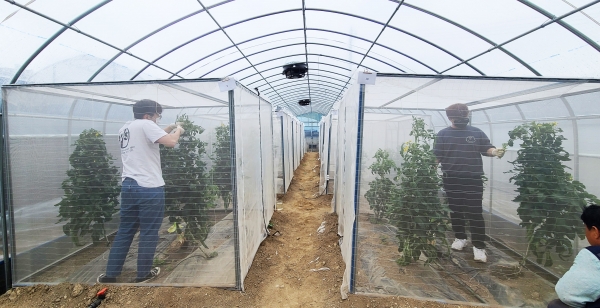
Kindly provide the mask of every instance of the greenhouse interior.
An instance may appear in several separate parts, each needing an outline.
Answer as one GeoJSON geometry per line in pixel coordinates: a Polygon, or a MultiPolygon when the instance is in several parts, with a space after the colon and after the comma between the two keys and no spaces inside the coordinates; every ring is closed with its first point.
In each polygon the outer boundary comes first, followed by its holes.
{"type": "MultiPolygon", "coordinates": [[[[119,228],[124,145],[129,139],[118,132],[133,119],[132,107],[143,99],[158,102],[162,108],[155,122],[162,130],[176,124],[182,136],[175,148],[161,146],[159,160],[165,184],[165,211],[153,264],[178,257],[152,286],[213,287],[245,291],[244,282],[262,245],[271,235],[271,219],[296,178],[306,154],[317,155],[315,196],[332,196],[329,212],[337,216],[338,252],[345,266],[336,291],[338,298],[347,299],[349,294],[402,297],[452,303],[514,307],[545,307],[557,297],[556,285],[590,244],[581,216],[583,210],[600,201],[600,184],[593,179],[600,170],[600,143],[593,137],[600,127],[600,0],[428,1],[380,0],[277,1],[273,0],[160,0],[144,2],[129,0],[0,0],[1,170],[1,214],[0,289],[67,282],[93,285],[105,270],[112,242],[119,228]],[[473,219],[458,228],[457,199],[447,163],[444,136],[457,127],[457,117],[478,136],[460,137],[468,143],[483,142],[481,149],[471,145],[462,151],[476,154],[483,169],[470,189],[481,190],[473,219]],[[457,244],[460,233],[472,240],[457,244]],[[79,255],[84,262],[70,262],[79,255]]],[[[138,245],[133,242],[118,282],[127,285],[135,276],[138,245]]]]}

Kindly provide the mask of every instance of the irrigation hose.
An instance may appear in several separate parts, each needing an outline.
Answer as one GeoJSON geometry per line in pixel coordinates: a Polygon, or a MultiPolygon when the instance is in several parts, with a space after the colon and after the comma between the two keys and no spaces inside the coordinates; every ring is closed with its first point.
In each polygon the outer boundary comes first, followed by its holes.
{"type": "Polygon", "coordinates": [[[446,271],[444,267],[440,264],[436,262],[431,262],[438,266],[441,270],[440,269],[436,269],[431,266],[431,263],[430,266],[435,270],[437,270],[447,275],[451,278],[468,291],[472,295],[482,303],[488,304],[487,303],[487,301],[480,296],[470,287],[463,281],[461,280],[453,274],[449,272],[446,271]]]}

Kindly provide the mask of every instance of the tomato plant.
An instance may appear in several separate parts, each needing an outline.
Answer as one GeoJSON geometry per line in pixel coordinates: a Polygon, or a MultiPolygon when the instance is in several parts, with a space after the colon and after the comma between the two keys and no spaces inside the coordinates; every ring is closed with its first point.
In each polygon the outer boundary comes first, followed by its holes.
{"type": "Polygon", "coordinates": [[[232,201],[232,190],[233,190],[231,174],[232,160],[231,162],[230,143],[231,139],[230,136],[229,125],[221,125],[215,128],[216,141],[213,144],[214,151],[213,158],[213,166],[211,171],[214,184],[218,187],[218,194],[223,200],[225,209],[228,208],[232,201]]]}
{"type": "Polygon", "coordinates": [[[375,222],[379,223],[384,217],[392,199],[397,190],[396,185],[389,177],[392,170],[396,170],[397,167],[393,160],[389,159],[389,152],[381,149],[378,149],[374,157],[376,161],[372,164],[370,166],[371,173],[377,176],[374,180],[369,183],[370,189],[364,194],[369,203],[370,207],[375,212],[375,222]]]}
{"type": "Polygon", "coordinates": [[[180,241],[195,245],[200,244],[207,248],[205,242],[210,229],[210,220],[208,216],[208,210],[216,206],[217,187],[213,185],[207,170],[207,163],[201,159],[206,155],[205,147],[206,143],[199,139],[199,135],[203,133],[204,129],[190,121],[187,115],[183,114],[175,121],[180,122],[185,131],[180,138],[178,145],[174,148],[165,147],[161,145],[161,161],[163,176],[165,183],[165,213],[173,224],[169,231],[176,232],[180,235],[180,241]]]}
{"type": "Polygon", "coordinates": [[[573,254],[573,242],[577,237],[584,239],[583,229],[579,217],[584,207],[593,202],[598,204],[598,199],[593,195],[586,192],[585,187],[581,182],[575,181],[563,163],[570,160],[569,155],[563,147],[563,141],[567,139],[561,134],[563,130],[557,126],[557,122],[549,123],[540,123],[533,122],[520,125],[509,132],[509,139],[507,145],[512,147],[517,139],[521,141],[520,148],[517,152],[517,158],[513,161],[509,161],[513,166],[513,170],[507,172],[514,174],[509,181],[516,183],[518,195],[512,201],[520,203],[517,212],[521,220],[520,225],[526,229],[528,244],[524,259],[528,256],[529,252],[533,253],[536,257],[537,262],[546,266],[552,266],[552,259],[551,252],[556,252],[561,259],[565,260],[573,254]]]}
{"type": "Polygon", "coordinates": [[[441,180],[437,170],[436,158],[431,148],[436,135],[432,130],[426,129],[424,119],[413,117],[412,129],[410,135],[413,136],[413,140],[405,142],[400,153],[403,161],[398,170],[395,180],[400,182],[399,189],[389,214],[390,219],[398,228],[397,235],[400,245],[398,250],[403,254],[397,262],[401,265],[406,265],[419,259],[422,252],[427,258],[427,263],[437,259],[436,243],[438,240],[448,246],[444,233],[449,229],[449,209],[447,205],[441,202],[438,195],[441,185],[441,180]]]}
{"type": "Polygon", "coordinates": [[[117,212],[118,200],[120,192],[120,178],[118,170],[113,164],[113,158],[107,151],[105,142],[102,133],[94,129],[83,130],[75,144],[75,149],[69,157],[69,161],[72,167],[66,172],[68,177],[61,185],[65,193],[61,201],[55,205],[59,207],[59,222],[67,222],[63,227],[63,231],[76,245],[80,245],[80,238],[90,233],[93,242],[98,242],[103,239],[107,240],[104,223],[112,220],[112,215],[117,212]]]}

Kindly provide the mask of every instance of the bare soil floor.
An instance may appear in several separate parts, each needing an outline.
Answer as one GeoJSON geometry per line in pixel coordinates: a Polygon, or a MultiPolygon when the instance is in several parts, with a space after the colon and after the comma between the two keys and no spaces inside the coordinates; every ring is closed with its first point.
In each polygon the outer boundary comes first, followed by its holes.
{"type": "Polygon", "coordinates": [[[108,286],[108,294],[101,307],[291,307],[471,307],[465,304],[448,304],[432,301],[424,301],[396,296],[378,297],[351,295],[346,301],[340,298],[340,286],[345,265],[342,259],[338,245],[337,224],[337,215],[331,213],[331,196],[318,196],[319,166],[318,153],[307,153],[296,172],[288,191],[278,202],[278,210],[273,214],[271,234],[261,245],[245,280],[245,292],[227,290],[214,288],[122,286],[114,285],[90,285],[63,283],[56,285],[39,285],[15,288],[0,297],[0,307],[87,307],[93,300],[97,291],[108,286]],[[317,234],[317,228],[325,221],[325,233],[317,234]],[[328,268],[330,270],[310,271],[310,269],[328,268]]]}

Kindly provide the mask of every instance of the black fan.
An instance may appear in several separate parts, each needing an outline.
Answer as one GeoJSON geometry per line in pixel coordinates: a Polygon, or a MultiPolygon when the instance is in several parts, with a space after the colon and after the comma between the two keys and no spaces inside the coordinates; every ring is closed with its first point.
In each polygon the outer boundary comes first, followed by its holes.
{"type": "Polygon", "coordinates": [[[297,103],[301,106],[306,106],[310,105],[310,99],[304,99],[302,100],[301,100],[297,103]]]}
{"type": "Polygon", "coordinates": [[[292,64],[287,64],[283,66],[283,76],[284,74],[287,79],[296,79],[303,78],[306,74],[308,70],[306,63],[290,63],[292,64]]]}

